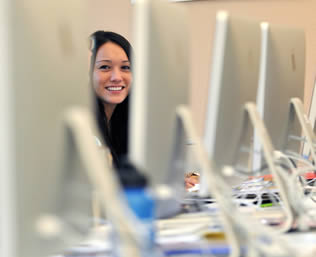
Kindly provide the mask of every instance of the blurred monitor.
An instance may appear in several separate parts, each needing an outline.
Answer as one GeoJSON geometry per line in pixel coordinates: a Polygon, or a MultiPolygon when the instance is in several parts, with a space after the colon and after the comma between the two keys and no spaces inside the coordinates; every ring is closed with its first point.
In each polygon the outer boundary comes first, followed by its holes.
{"type": "MultiPolygon", "coordinates": [[[[260,76],[257,99],[257,108],[264,122],[270,136],[275,149],[282,151],[291,151],[296,153],[300,153],[301,142],[298,140],[288,140],[288,133],[297,137],[301,137],[301,126],[296,118],[293,122],[293,128],[288,132],[289,119],[290,115],[290,99],[295,97],[300,98],[303,102],[304,94],[305,58],[305,35],[303,29],[296,28],[285,26],[266,24],[263,28],[264,37],[262,39],[262,54],[260,72],[260,76]]],[[[258,137],[254,137],[254,142],[255,150],[253,166],[256,170],[263,166],[263,157],[258,137]]]]}
{"type": "Polygon", "coordinates": [[[1,25],[1,74],[0,93],[2,101],[0,110],[1,132],[1,145],[0,149],[1,161],[1,222],[0,255],[8,257],[38,257],[47,256],[62,249],[73,234],[68,231],[78,231],[84,227],[83,222],[89,222],[91,206],[91,192],[89,183],[79,162],[75,162],[76,169],[70,173],[63,173],[62,165],[65,147],[71,150],[72,144],[68,145],[67,137],[62,120],[63,113],[69,107],[75,105],[90,108],[90,90],[88,84],[88,46],[87,42],[88,34],[85,29],[87,21],[85,1],[42,1],[30,0],[26,2],[17,0],[8,0],[1,3],[6,14],[1,25]],[[68,219],[79,226],[65,222],[66,226],[62,227],[63,233],[53,240],[47,240],[43,238],[37,229],[38,222],[44,214],[52,214],[62,218],[68,216],[68,211],[72,211],[76,216],[72,216],[68,219]]]}
{"type": "Polygon", "coordinates": [[[181,131],[176,132],[176,107],[182,104],[188,104],[189,81],[188,58],[189,47],[187,43],[189,39],[187,32],[187,18],[182,6],[159,0],[141,0],[136,2],[134,17],[136,18],[134,26],[134,44],[135,48],[134,69],[134,82],[131,91],[131,109],[129,137],[130,141],[129,157],[131,161],[148,175],[153,186],[166,183],[175,186],[179,186],[184,190],[184,162],[180,163],[181,168],[177,171],[169,169],[175,162],[172,158],[173,149],[183,150],[183,146],[176,146],[175,142],[181,131]]]}
{"type": "MultiPolygon", "coordinates": [[[[246,102],[255,102],[256,98],[258,82],[260,53],[260,29],[259,22],[242,18],[231,16],[226,11],[219,11],[216,17],[216,25],[214,37],[214,45],[208,97],[207,112],[205,124],[204,140],[204,144],[210,157],[216,164],[220,168],[227,165],[235,165],[236,154],[239,150],[239,146],[242,129],[243,108],[246,102]]],[[[242,165],[248,166],[249,152],[241,157],[240,161],[242,165]]],[[[250,144],[250,137],[251,133],[249,133],[248,140],[250,144]]]]}

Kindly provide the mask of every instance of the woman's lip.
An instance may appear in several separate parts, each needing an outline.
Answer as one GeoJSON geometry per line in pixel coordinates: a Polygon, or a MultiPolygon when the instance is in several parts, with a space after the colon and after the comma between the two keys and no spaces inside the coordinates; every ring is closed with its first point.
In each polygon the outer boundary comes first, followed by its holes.
{"type": "Polygon", "coordinates": [[[125,85],[109,85],[104,87],[107,87],[105,88],[112,87],[125,87],[125,85]]]}
{"type": "Polygon", "coordinates": [[[105,89],[111,92],[122,92],[120,91],[124,90],[125,86],[109,86],[105,87],[105,89]]]}
{"type": "Polygon", "coordinates": [[[107,86],[105,87],[106,89],[111,88],[125,88],[125,86],[107,86]]]}

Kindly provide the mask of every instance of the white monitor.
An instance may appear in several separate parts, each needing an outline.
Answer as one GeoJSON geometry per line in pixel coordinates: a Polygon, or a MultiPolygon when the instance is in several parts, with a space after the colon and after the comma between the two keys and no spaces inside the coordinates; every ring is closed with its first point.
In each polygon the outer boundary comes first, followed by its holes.
{"type": "MultiPolygon", "coordinates": [[[[205,123],[204,144],[209,154],[209,157],[221,168],[226,165],[234,165],[235,157],[239,147],[239,142],[242,130],[242,116],[245,103],[250,102],[255,102],[256,98],[258,82],[260,54],[260,26],[258,21],[230,16],[226,11],[219,11],[216,17],[216,25],[214,37],[214,45],[208,97],[207,114],[205,123]]],[[[244,161],[247,163],[248,156],[244,161]]]]}
{"type": "Polygon", "coordinates": [[[189,72],[188,68],[189,54],[187,24],[187,18],[183,7],[160,0],[141,0],[136,2],[134,16],[136,20],[134,25],[134,45],[135,49],[134,68],[134,80],[131,92],[129,157],[134,164],[148,174],[154,186],[163,183],[171,184],[174,182],[184,188],[184,169],[178,173],[174,170],[170,170],[170,164],[176,140],[176,107],[182,104],[188,104],[189,78],[189,72]]]}
{"type": "MultiPolygon", "coordinates": [[[[275,149],[282,151],[291,151],[296,153],[300,153],[301,142],[298,140],[288,140],[288,129],[290,114],[290,102],[291,98],[299,98],[303,101],[304,93],[305,61],[305,37],[304,30],[298,28],[286,26],[267,24],[263,28],[266,36],[262,38],[262,55],[260,71],[260,79],[258,88],[257,103],[258,110],[264,122],[270,136],[275,149]]],[[[263,164],[263,158],[260,146],[259,139],[255,137],[254,142],[255,152],[253,165],[255,169],[259,169],[263,164]]],[[[301,127],[297,119],[295,120],[291,129],[290,134],[297,137],[301,137],[301,127]]]]}
{"type": "Polygon", "coordinates": [[[61,215],[66,209],[74,211],[78,208],[85,213],[77,212],[78,216],[86,215],[82,221],[88,222],[90,200],[85,198],[91,195],[84,190],[89,187],[87,178],[77,180],[88,184],[79,188],[80,194],[78,201],[74,202],[71,194],[76,195],[72,186],[67,182],[75,182],[74,176],[85,176],[84,171],[78,163],[78,169],[72,174],[62,174],[62,165],[65,131],[62,122],[63,112],[69,107],[75,105],[90,108],[90,90],[88,84],[88,45],[87,40],[88,34],[85,29],[87,22],[85,1],[42,1],[30,0],[26,2],[15,0],[1,1],[5,15],[1,23],[1,76],[0,91],[1,99],[0,118],[1,128],[0,132],[1,142],[0,146],[1,164],[0,175],[1,186],[0,217],[1,222],[0,255],[8,257],[32,257],[47,256],[62,248],[55,248],[65,244],[65,239],[69,239],[69,234],[65,233],[58,236],[57,240],[45,240],[38,232],[37,227],[40,216],[46,213],[61,215]],[[64,190],[69,190],[64,196],[59,197],[64,190]]]}

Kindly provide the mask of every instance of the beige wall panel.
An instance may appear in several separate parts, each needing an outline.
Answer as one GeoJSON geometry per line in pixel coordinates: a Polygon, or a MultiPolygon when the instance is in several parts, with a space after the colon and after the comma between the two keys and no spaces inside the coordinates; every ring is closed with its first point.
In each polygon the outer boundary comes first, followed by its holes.
{"type": "Polygon", "coordinates": [[[130,40],[131,34],[131,23],[132,7],[131,0],[91,0],[91,3],[89,11],[89,17],[91,17],[91,20],[89,24],[89,30],[92,33],[97,30],[107,30],[116,32],[124,36],[130,40]]]}

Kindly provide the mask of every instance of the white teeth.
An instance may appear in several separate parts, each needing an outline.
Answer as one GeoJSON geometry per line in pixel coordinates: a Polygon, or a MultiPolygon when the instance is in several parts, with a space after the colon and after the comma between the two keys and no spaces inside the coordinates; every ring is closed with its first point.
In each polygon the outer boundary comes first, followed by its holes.
{"type": "Polygon", "coordinates": [[[123,89],[123,87],[107,87],[107,90],[114,91],[119,91],[123,89]]]}

